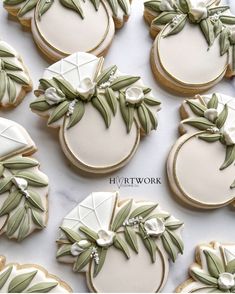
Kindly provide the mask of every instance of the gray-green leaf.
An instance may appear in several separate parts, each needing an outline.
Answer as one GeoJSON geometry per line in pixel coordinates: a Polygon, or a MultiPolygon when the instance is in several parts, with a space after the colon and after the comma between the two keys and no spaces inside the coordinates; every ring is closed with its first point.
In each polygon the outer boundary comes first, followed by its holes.
{"type": "Polygon", "coordinates": [[[9,78],[10,78],[17,83],[20,84],[24,85],[28,85],[29,83],[28,79],[25,76],[18,72],[16,73],[10,72],[12,73],[8,72],[7,74],[9,78]]]}
{"type": "Polygon", "coordinates": [[[6,270],[0,275],[0,290],[1,290],[7,281],[11,274],[13,267],[12,265],[11,267],[10,267],[6,270]]]}
{"type": "Polygon", "coordinates": [[[15,191],[9,194],[9,195],[4,202],[0,210],[0,217],[4,215],[8,214],[12,211],[18,206],[21,201],[23,195],[22,194],[20,191],[15,191]]]}
{"type": "Polygon", "coordinates": [[[93,248],[91,248],[93,247],[89,248],[83,252],[78,256],[73,268],[74,271],[77,272],[81,271],[90,261],[91,259],[91,255],[93,248]]]}
{"type": "Polygon", "coordinates": [[[53,289],[58,285],[58,282],[42,282],[40,283],[39,283],[33,286],[28,289],[27,289],[26,293],[47,293],[51,291],[53,289]]]}
{"type": "Polygon", "coordinates": [[[212,277],[216,278],[220,277],[218,276],[225,271],[222,260],[216,255],[210,251],[204,250],[203,253],[205,254],[207,263],[207,267],[209,272],[212,277]]]}
{"type": "Polygon", "coordinates": [[[10,190],[13,184],[12,182],[12,178],[10,175],[9,177],[1,178],[0,181],[0,194],[6,193],[5,192],[10,190]]]}
{"type": "Polygon", "coordinates": [[[95,263],[93,275],[93,277],[96,277],[98,275],[102,268],[104,264],[107,253],[108,248],[98,248],[97,250],[99,258],[99,263],[97,264],[95,263]]]}
{"type": "Polygon", "coordinates": [[[207,107],[205,107],[202,103],[195,101],[191,100],[187,100],[187,104],[189,105],[191,110],[192,110],[192,112],[198,116],[204,117],[204,113],[207,109],[207,107]]]}
{"type": "Polygon", "coordinates": [[[235,17],[233,16],[226,15],[222,15],[221,14],[220,19],[223,24],[230,25],[235,25],[235,17]]]}
{"type": "Polygon", "coordinates": [[[223,164],[220,168],[220,170],[223,170],[231,165],[235,160],[235,145],[231,145],[233,146],[227,146],[226,149],[226,155],[225,160],[223,164]]]}
{"type": "Polygon", "coordinates": [[[181,254],[183,254],[184,249],[184,245],[182,240],[176,233],[169,230],[167,230],[168,233],[171,239],[175,245],[178,249],[181,254]]]}
{"type": "Polygon", "coordinates": [[[108,3],[111,8],[112,11],[114,16],[116,17],[117,16],[118,8],[118,4],[117,0],[107,0],[108,3]]]}
{"type": "Polygon", "coordinates": [[[31,190],[28,190],[29,196],[27,199],[28,202],[33,206],[38,209],[42,211],[42,212],[46,210],[45,209],[42,202],[40,195],[36,192],[31,190]]]}
{"type": "Polygon", "coordinates": [[[8,76],[7,78],[7,91],[9,99],[10,104],[11,103],[15,103],[14,102],[16,98],[16,87],[15,82],[13,82],[8,76]]]}
{"type": "Polygon", "coordinates": [[[96,81],[97,85],[99,86],[108,81],[111,75],[111,74],[115,74],[115,73],[117,70],[117,66],[115,65],[113,66],[112,66],[103,71],[102,72],[98,77],[96,81]]]}
{"type": "Polygon", "coordinates": [[[183,223],[179,221],[170,221],[166,223],[165,222],[165,227],[169,230],[175,230],[179,228],[183,225],[183,223]]]}
{"type": "Polygon", "coordinates": [[[211,143],[218,141],[221,139],[221,134],[201,134],[203,135],[199,135],[198,138],[200,138],[200,139],[205,141],[211,143]]]}
{"type": "Polygon", "coordinates": [[[60,1],[62,4],[63,5],[66,7],[75,11],[82,17],[83,20],[84,18],[84,14],[81,6],[79,0],[60,0],[60,1]]]}
{"type": "Polygon", "coordinates": [[[152,129],[152,123],[150,118],[149,113],[145,105],[141,104],[138,108],[137,110],[138,116],[141,126],[146,134],[149,134],[152,129]]]}
{"type": "Polygon", "coordinates": [[[72,245],[70,244],[64,244],[66,245],[62,245],[57,252],[56,257],[57,258],[59,258],[65,256],[71,255],[71,249],[72,245]]]}
{"type": "Polygon", "coordinates": [[[46,11],[50,8],[53,3],[54,0],[50,1],[44,0],[39,0],[38,9],[38,14],[39,20],[43,14],[47,12],[46,11]]]}
{"type": "Polygon", "coordinates": [[[149,105],[150,106],[157,106],[161,104],[161,101],[156,99],[152,97],[145,97],[144,100],[145,104],[149,105]]]}
{"type": "Polygon", "coordinates": [[[165,25],[171,22],[175,16],[179,15],[179,13],[175,12],[162,12],[159,16],[154,19],[152,23],[154,25],[165,25]]]}
{"type": "Polygon", "coordinates": [[[66,80],[62,78],[57,77],[53,77],[53,79],[59,87],[62,92],[63,92],[65,96],[71,100],[73,100],[77,98],[78,94],[77,95],[76,91],[70,83],[66,80]]]}
{"type": "Polygon", "coordinates": [[[136,233],[134,229],[128,226],[126,226],[124,230],[125,239],[126,241],[133,250],[137,253],[138,253],[138,246],[137,237],[136,233]]]}
{"type": "Polygon", "coordinates": [[[105,122],[106,127],[108,128],[110,126],[111,122],[111,115],[110,110],[108,106],[106,101],[104,100],[102,96],[96,96],[98,97],[94,97],[91,101],[93,106],[99,111],[103,118],[105,122]]]}
{"type": "Polygon", "coordinates": [[[10,283],[8,288],[8,292],[11,293],[22,293],[29,285],[36,275],[38,271],[37,270],[29,273],[21,274],[15,277],[10,283]]]}
{"type": "Polygon", "coordinates": [[[220,113],[216,121],[216,124],[217,128],[221,129],[224,125],[227,119],[228,115],[228,106],[229,105],[225,104],[223,111],[220,113]]]}
{"type": "Polygon", "coordinates": [[[30,228],[29,217],[27,212],[24,216],[24,217],[20,225],[19,230],[18,237],[18,241],[21,241],[26,238],[29,232],[30,228]]]}
{"type": "Polygon", "coordinates": [[[105,92],[105,96],[110,108],[111,108],[112,111],[114,115],[116,114],[117,110],[117,104],[118,106],[117,98],[114,92],[111,88],[106,88],[105,92]]]}
{"type": "Polygon", "coordinates": [[[25,15],[26,13],[35,8],[38,1],[39,0],[27,0],[23,6],[21,8],[18,13],[18,17],[21,17],[25,15]]]}
{"type": "Polygon", "coordinates": [[[177,258],[178,252],[168,232],[166,230],[161,237],[162,242],[165,249],[172,261],[175,262],[177,258]]]}
{"type": "Polygon", "coordinates": [[[6,233],[8,237],[11,237],[16,231],[19,227],[26,213],[26,211],[24,207],[21,207],[16,210],[14,214],[13,214],[9,217],[7,225],[7,229],[6,233]]]}
{"type": "Polygon", "coordinates": [[[125,14],[126,15],[128,15],[128,2],[126,2],[130,0],[118,0],[118,3],[121,8],[125,14]]]}
{"type": "Polygon", "coordinates": [[[136,82],[140,79],[140,77],[126,76],[119,76],[121,77],[117,77],[111,84],[110,87],[111,87],[113,91],[119,91],[127,87],[128,87],[136,82]]]}
{"type": "Polygon", "coordinates": [[[160,8],[161,0],[149,0],[151,1],[144,2],[144,4],[145,8],[146,8],[154,12],[158,12],[156,13],[162,12],[160,8]]]}
{"type": "Polygon", "coordinates": [[[140,235],[143,242],[150,255],[152,263],[155,263],[156,259],[156,251],[157,249],[156,244],[152,238],[146,235],[146,233],[143,224],[140,224],[139,229],[140,235]]]}
{"type": "Polygon", "coordinates": [[[74,231],[70,229],[65,227],[64,227],[59,228],[63,231],[69,241],[73,243],[78,242],[82,240],[82,238],[79,234],[74,231]]]}
{"type": "Polygon", "coordinates": [[[203,283],[203,284],[217,286],[217,280],[219,280],[215,278],[210,276],[210,275],[204,273],[199,270],[193,269],[191,271],[192,276],[197,280],[203,283]]]}
{"type": "Polygon", "coordinates": [[[206,39],[209,46],[211,46],[214,42],[215,38],[214,29],[213,25],[210,19],[208,17],[207,19],[203,19],[200,23],[201,24],[199,24],[202,31],[206,39]]]}
{"type": "Polygon", "coordinates": [[[148,216],[151,212],[153,212],[158,205],[159,204],[156,204],[152,205],[144,205],[137,208],[130,214],[129,218],[133,218],[140,217],[140,216],[144,218],[148,216]]]}
{"type": "Polygon", "coordinates": [[[46,101],[45,98],[40,98],[30,104],[30,107],[32,110],[41,111],[43,112],[48,110],[54,106],[49,105],[46,101]]]}
{"type": "Polygon", "coordinates": [[[224,28],[220,34],[220,52],[221,56],[222,56],[229,51],[230,45],[230,39],[229,41],[230,33],[230,29],[228,28],[224,28]]]}
{"type": "Polygon", "coordinates": [[[113,245],[118,249],[122,251],[129,260],[130,256],[130,255],[128,246],[124,240],[117,234],[115,237],[113,245]]]}
{"type": "Polygon", "coordinates": [[[164,37],[168,37],[168,36],[177,34],[182,31],[185,26],[185,25],[187,21],[187,15],[182,15],[180,19],[177,23],[177,24],[172,27],[171,28],[164,36],[164,37]]]}
{"type": "Polygon", "coordinates": [[[38,174],[32,172],[26,171],[21,171],[17,173],[16,176],[24,179],[27,180],[27,181],[30,186],[39,187],[43,187],[48,186],[48,182],[47,178],[45,178],[41,176],[38,174]]]}
{"type": "Polygon", "coordinates": [[[228,272],[234,274],[235,272],[235,259],[231,260],[231,261],[227,263],[226,268],[226,272],[228,272]]]}
{"type": "Polygon", "coordinates": [[[48,123],[49,125],[57,121],[63,117],[68,111],[69,105],[70,103],[68,101],[64,101],[58,105],[51,114],[49,118],[48,123]]]}
{"type": "Polygon", "coordinates": [[[219,101],[217,94],[214,93],[212,96],[212,98],[208,101],[207,106],[208,109],[217,109],[218,105],[218,101],[219,101]]]}
{"type": "Polygon", "coordinates": [[[115,232],[122,226],[124,222],[127,218],[131,210],[133,200],[130,200],[119,210],[115,217],[113,222],[111,226],[111,230],[115,232]]]}
{"type": "Polygon", "coordinates": [[[97,233],[92,230],[89,228],[85,226],[80,226],[79,229],[81,232],[85,234],[88,239],[92,241],[96,241],[98,238],[98,237],[97,233]]]}
{"type": "Polygon", "coordinates": [[[0,102],[1,102],[4,96],[6,91],[6,87],[7,81],[6,82],[7,77],[5,71],[1,70],[0,73],[0,102]]]}
{"type": "Polygon", "coordinates": [[[74,110],[71,116],[70,117],[69,122],[67,126],[67,130],[68,129],[76,125],[82,118],[85,112],[85,106],[83,102],[82,101],[78,101],[75,105],[74,110]]]}
{"type": "Polygon", "coordinates": [[[18,157],[14,157],[6,160],[3,162],[3,165],[5,168],[18,170],[19,169],[25,169],[34,167],[39,165],[38,161],[32,158],[27,157],[23,157],[19,156],[18,157]]]}
{"type": "Polygon", "coordinates": [[[201,117],[197,117],[199,118],[192,118],[186,119],[182,122],[185,124],[187,124],[196,128],[200,130],[206,130],[210,128],[215,127],[215,125],[211,122],[205,118],[201,117]]]}
{"type": "Polygon", "coordinates": [[[36,225],[40,228],[44,228],[45,226],[43,221],[42,212],[37,211],[37,210],[32,208],[31,211],[32,215],[32,219],[35,225],[36,225]]]}

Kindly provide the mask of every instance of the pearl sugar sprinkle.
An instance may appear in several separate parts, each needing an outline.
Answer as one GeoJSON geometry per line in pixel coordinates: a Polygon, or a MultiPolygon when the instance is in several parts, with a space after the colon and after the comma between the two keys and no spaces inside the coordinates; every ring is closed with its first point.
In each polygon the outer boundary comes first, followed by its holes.
{"type": "Polygon", "coordinates": [[[99,256],[99,255],[96,247],[95,247],[92,249],[91,258],[93,258],[97,266],[99,263],[99,259],[100,261],[99,256]]]}
{"type": "Polygon", "coordinates": [[[128,220],[126,220],[123,224],[123,226],[134,226],[139,224],[143,219],[143,217],[139,216],[138,217],[132,218],[128,220]]]}
{"type": "Polygon", "coordinates": [[[69,104],[68,113],[67,111],[67,116],[71,116],[73,114],[75,105],[76,105],[76,100],[74,100],[69,104]]]}
{"type": "Polygon", "coordinates": [[[103,83],[98,87],[101,89],[106,89],[106,88],[110,87],[111,83],[116,79],[115,75],[115,71],[113,70],[110,75],[109,80],[107,82],[103,83]]]}

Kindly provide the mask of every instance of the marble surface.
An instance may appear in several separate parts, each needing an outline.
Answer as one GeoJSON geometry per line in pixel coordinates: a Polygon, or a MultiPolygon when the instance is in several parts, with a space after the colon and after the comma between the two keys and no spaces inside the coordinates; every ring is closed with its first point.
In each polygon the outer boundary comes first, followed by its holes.
{"type": "MultiPolygon", "coordinates": [[[[148,29],[142,18],[143,4],[141,0],[133,1],[132,14],[128,24],[122,30],[118,32],[106,60],[106,65],[117,64],[121,71],[136,75],[141,75],[144,81],[153,88],[156,96],[162,100],[162,110],[159,115],[159,130],[143,140],[135,157],[126,167],[115,173],[111,177],[161,177],[162,185],[140,185],[136,187],[120,187],[120,197],[132,196],[138,199],[148,199],[160,203],[163,208],[185,222],[184,234],[185,250],[184,255],[179,257],[175,264],[171,264],[170,274],[164,292],[173,292],[176,286],[187,278],[188,267],[194,259],[194,249],[197,244],[214,240],[222,242],[231,242],[235,241],[234,223],[235,219],[235,211],[229,207],[213,211],[197,211],[184,207],[175,200],[168,187],[165,168],[165,164],[168,152],[178,136],[177,130],[179,121],[178,109],[183,99],[169,94],[159,87],[154,81],[149,64],[149,54],[152,43],[148,29]]],[[[57,263],[55,258],[56,248],[55,242],[62,219],[74,206],[92,191],[112,191],[119,188],[110,182],[110,175],[97,178],[89,178],[81,176],[69,165],[59,145],[57,131],[46,128],[46,121],[29,111],[29,103],[34,99],[31,92],[17,109],[8,112],[0,111],[0,115],[20,123],[27,129],[39,148],[35,156],[41,163],[41,168],[50,178],[50,193],[49,198],[50,216],[48,226],[45,230],[33,235],[20,244],[13,242],[1,237],[0,242],[0,254],[4,254],[10,262],[14,261],[40,264],[69,283],[75,292],[87,292],[84,275],[73,273],[71,267],[57,263]]],[[[8,20],[6,12],[0,7],[0,37],[15,47],[22,55],[29,69],[35,85],[48,65],[36,48],[29,32],[24,32],[18,23],[8,20]]],[[[234,80],[225,80],[211,90],[231,95],[235,94],[235,87],[234,80]]],[[[230,1],[230,3],[235,14],[235,0],[230,1]]]]}

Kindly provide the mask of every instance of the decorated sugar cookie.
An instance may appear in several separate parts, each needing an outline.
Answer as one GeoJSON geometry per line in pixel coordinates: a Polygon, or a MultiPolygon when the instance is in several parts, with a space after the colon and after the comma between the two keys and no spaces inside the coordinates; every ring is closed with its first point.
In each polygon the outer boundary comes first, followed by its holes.
{"type": "Polygon", "coordinates": [[[18,53],[9,45],[5,41],[0,41],[0,107],[13,107],[18,105],[22,100],[26,94],[28,92],[32,90],[32,83],[26,68],[22,61],[22,60],[18,53]]]}
{"type": "Polygon", "coordinates": [[[181,238],[181,234],[183,223],[161,209],[158,204],[146,201],[142,201],[136,202],[132,199],[124,200],[120,200],[117,193],[103,192],[99,192],[91,194],[68,214],[64,219],[61,228],[60,238],[57,241],[59,248],[57,253],[57,257],[60,262],[72,264],[74,272],[81,272],[86,273],[86,278],[89,289],[93,292],[110,293],[127,292],[136,293],[159,292],[164,286],[167,280],[169,268],[169,260],[175,261],[179,253],[183,253],[183,243],[181,238]]]}
{"type": "Polygon", "coordinates": [[[138,147],[141,135],[148,134],[153,130],[157,128],[157,120],[156,113],[160,108],[160,102],[152,96],[151,89],[145,86],[139,77],[124,74],[119,71],[115,65],[107,68],[103,67],[103,58],[98,58],[93,55],[85,53],[76,53],[56,63],[46,69],[38,89],[35,93],[38,97],[35,102],[31,103],[31,109],[38,114],[48,118],[48,126],[60,129],[60,143],[65,154],[72,163],[80,169],[86,172],[93,173],[107,173],[119,169],[129,161],[136,151],[138,147]]]}
{"type": "Polygon", "coordinates": [[[115,28],[121,28],[128,19],[130,12],[130,0],[39,0],[4,0],[4,6],[10,15],[15,16],[23,26],[31,29],[34,40],[38,47],[44,55],[52,61],[56,61],[78,51],[87,52],[91,53],[97,56],[103,56],[107,51],[110,46],[115,33],[115,28]]]}
{"type": "Polygon", "coordinates": [[[181,107],[181,113],[182,119],[180,127],[180,132],[182,136],[177,140],[170,153],[167,165],[169,183],[173,191],[181,200],[190,205],[206,209],[222,207],[234,202],[235,192],[235,168],[234,164],[235,158],[235,119],[234,121],[235,105],[234,98],[219,94],[214,94],[207,96],[197,96],[193,99],[186,100],[181,107]]]}
{"type": "Polygon", "coordinates": [[[149,0],[145,2],[145,19],[151,26],[151,35],[155,38],[151,54],[151,64],[154,75],[159,83],[172,92],[183,95],[190,95],[197,94],[209,89],[220,81],[224,76],[229,77],[233,77],[235,70],[235,26],[235,18],[230,11],[229,6],[221,4],[219,0],[149,0]]]}
{"type": "Polygon", "coordinates": [[[34,231],[38,229],[43,229],[47,222],[47,207],[48,177],[39,170],[39,162],[30,156],[36,151],[36,146],[24,128],[12,121],[0,117],[0,204],[0,234],[6,234],[8,238],[20,241],[24,239],[34,231]]]}
{"type": "Polygon", "coordinates": [[[73,291],[66,283],[62,281],[58,278],[48,273],[45,269],[40,266],[31,264],[25,264],[21,265],[16,263],[6,264],[6,260],[4,256],[0,256],[0,293],[50,293],[69,293],[73,291]]]}
{"type": "Polygon", "coordinates": [[[235,244],[222,244],[217,242],[213,242],[209,244],[203,244],[197,247],[196,252],[196,258],[195,263],[191,266],[189,271],[190,277],[187,281],[180,285],[176,290],[177,293],[235,293],[235,244]]]}

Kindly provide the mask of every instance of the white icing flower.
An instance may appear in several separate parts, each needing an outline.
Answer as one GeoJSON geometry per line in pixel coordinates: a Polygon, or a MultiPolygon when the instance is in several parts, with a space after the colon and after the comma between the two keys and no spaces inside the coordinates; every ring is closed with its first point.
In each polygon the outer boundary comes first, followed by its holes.
{"type": "Polygon", "coordinates": [[[150,236],[156,236],[156,237],[164,233],[165,229],[165,226],[162,220],[158,218],[153,218],[148,220],[144,223],[144,227],[146,231],[146,233],[150,236]]]}
{"type": "Polygon", "coordinates": [[[71,250],[70,250],[72,255],[75,256],[77,256],[87,248],[90,247],[91,243],[86,240],[82,240],[80,241],[75,243],[71,246],[71,250]]]}
{"type": "Polygon", "coordinates": [[[161,11],[170,11],[174,10],[174,0],[162,0],[159,7],[161,11]]]}
{"type": "Polygon", "coordinates": [[[111,231],[101,230],[98,233],[98,237],[100,238],[96,240],[96,242],[99,246],[103,247],[107,247],[112,245],[113,244],[113,240],[115,235],[115,233],[111,231]]]}
{"type": "Polygon", "coordinates": [[[95,83],[88,77],[81,80],[79,87],[77,89],[78,93],[82,96],[80,97],[85,99],[83,100],[88,100],[90,98],[95,94],[96,88],[96,83],[95,83]]]}
{"type": "Polygon", "coordinates": [[[207,9],[205,1],[201,1],[196,5],[192,5],[189,11],[189,17],[192,22],[194,22],[198,23],[202,20],[207,18],[208,16],[208,9],[207,9]]]}
{"type": "Polygon", "coordinates": [[[29,197],[28,190],[27,192],[28,184],[27,180],[26,180],[22,178],[17,177],[13,177],[12,180],[13,184],[27,197],[29,197]]]}
{"type": "Polygon", "coordinates": [[[234,275],[230,273],[224,272],[226,273],[222,273],[219,275],[218,282],[219,288],[223,290],[228,290],[235,286],[235,284],[234,275]]]}
{"type": "Polygon", "coordinates": [[[137,104],[143,101],[144,97],[144,94],[142,88],[136,87],[131,87],[126,90],[126,101],[131,104],[137,104]]]}
{"type": "Polygon", "coordinates": [[[51,88],[46,89],[45,94],[44,92],[46,102],[50,105],[54,105],[57,104],[63,100],[64,95],[61,91],[60,96],[57,91],[54,87],[49,87],[51,88]]]}
{"type": "Polygon", "coordinates": [[[224,130],[223,134],[224,136],[225,141],[227,145],[231,145],[235,144],[235,127],[233,126],[229,127],[225,127],[224,130]]]}
{"type": "Polygon", "coordinates": [[[211,108],[212,109],[207,109],[204,113],[204,117],[211,121],[212,122],[216,121],[214,120],[218,117],[218,113],[219,114],[217,109],[211,108]]]}

